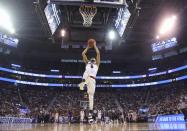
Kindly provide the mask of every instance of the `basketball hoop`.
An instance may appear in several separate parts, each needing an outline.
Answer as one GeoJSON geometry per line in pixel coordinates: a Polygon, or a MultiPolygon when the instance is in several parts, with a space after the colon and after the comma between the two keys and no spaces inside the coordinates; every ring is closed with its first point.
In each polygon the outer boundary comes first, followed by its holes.
{"type": "Polygon", "coordinates": [[[82,5],[81,7],[80,5],[79,11],[81,14],[83,18],[83,26],[88,27],[90,27],[92,25],[92,21],[97,12],[97,7],[96,7],[92,5],[82,5]]]}

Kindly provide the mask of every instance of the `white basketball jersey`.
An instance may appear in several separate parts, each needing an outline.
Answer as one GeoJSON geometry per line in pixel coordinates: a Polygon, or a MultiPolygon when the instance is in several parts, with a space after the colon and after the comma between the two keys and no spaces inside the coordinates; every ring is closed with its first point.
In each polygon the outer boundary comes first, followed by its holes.
{"type": "Polygon", "coordinates": [[[96,63],[94,63],[88,62],[86,66],[86,68],[85,73],[89,76],[97,77],[96,76],[98,71],[98,67],[96,63]]]}
{"type": "Polygon", "coordinates": [[[80,117],[84,119],[84,114],[85,116],[84,112],[85,111],[80,111],[80,117]]]}
{"type": "Polygon", "coordinates": [[[101,110],[98,110],[98,119],[101,119],[102,114],[101,110]]]}

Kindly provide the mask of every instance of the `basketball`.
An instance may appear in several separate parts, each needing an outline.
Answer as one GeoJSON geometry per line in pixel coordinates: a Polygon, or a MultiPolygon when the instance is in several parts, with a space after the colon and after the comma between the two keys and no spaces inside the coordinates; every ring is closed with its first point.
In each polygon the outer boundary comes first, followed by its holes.
{"type": "Polygon", "coordinates": [[[89,47],[92,48],[93,48],[95,42],[96,45],[96,41],[93,39],[89,39],[88,42],[89,47]]]}

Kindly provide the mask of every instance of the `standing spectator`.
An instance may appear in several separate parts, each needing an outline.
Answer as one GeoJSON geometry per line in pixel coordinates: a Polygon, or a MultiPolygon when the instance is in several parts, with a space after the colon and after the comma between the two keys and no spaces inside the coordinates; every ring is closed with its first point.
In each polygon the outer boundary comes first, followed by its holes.
{"type": "Polygon", "coordinates": [[[85,114],[84,110],[82,109],[80,112],[80,123],[83,123],[84,122],[85,114]]]}

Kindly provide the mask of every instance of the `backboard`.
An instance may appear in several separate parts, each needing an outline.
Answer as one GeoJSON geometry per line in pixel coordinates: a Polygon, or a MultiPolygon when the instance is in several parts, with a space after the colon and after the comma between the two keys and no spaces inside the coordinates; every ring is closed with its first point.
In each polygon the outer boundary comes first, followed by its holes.
{"type": "Polygon", "coordinates": [[[60,5],[76,5],[78,6],[84,4],[90,5],[94,5],[98,7],[107,7],[111,8],[124,7],[126,4],[126,0],[93,0],[93,2],[87,2],[90,0],[51,0],[47,1],[49,2],[60,5]]]}

